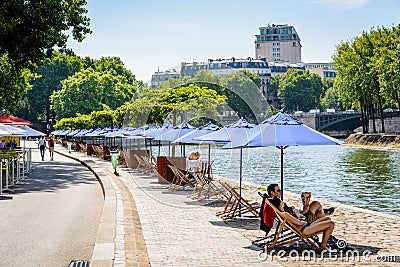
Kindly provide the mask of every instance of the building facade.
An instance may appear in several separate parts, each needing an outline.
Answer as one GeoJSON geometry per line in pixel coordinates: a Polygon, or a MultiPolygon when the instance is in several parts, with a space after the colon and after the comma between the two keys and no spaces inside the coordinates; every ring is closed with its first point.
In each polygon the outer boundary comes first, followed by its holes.
{"type": "Polygon", "coordinates": [[[302,62],[301,57],[301,40],[294,27],[286,24],[284,25],[277,25],[273,24],[265,27],[259,27],[259,34],[256,35],[255,46],[255,52],[256,58],[265,58],[269,61],[280,62],[287,62],[293,64],[297,63],[302,62]]]}
{"type": "Polygon", "coordinates": [[[169,80],[170,78],[177,79],[180,77],[180,73],[175,69],[171,69],[171,70],[162,71],[158,71],[153,74],[151,78],[151,87],[154,88],[158,87],[161,83],[169,80]]]}
{"type": "Polygon", "coordinates": [[[334,68],[333,63],[304,63],[305,69],[310,71],[310,73],[314,73],[319,75],[322,79],[325,78],[331,78],[335,79],[336,77],[336,71],[334,68]]]}

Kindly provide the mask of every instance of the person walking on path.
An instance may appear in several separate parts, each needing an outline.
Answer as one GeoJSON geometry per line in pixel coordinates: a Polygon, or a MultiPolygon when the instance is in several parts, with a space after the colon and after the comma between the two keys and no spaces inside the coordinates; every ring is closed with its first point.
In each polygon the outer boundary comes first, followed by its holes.
{"type": "Polygon", "coordinates": [[[54,151],[54,140],[52,135],[50,135],[48,140],[49,150],[50,156],[50,160],[53,161],[54,151]]]}
{"type": "Polygon", "coordinates": [[[42,160],[43,162],[44,160],[45,150],[46,146],[46,142],[44,138],[44,136],[42,136],[38,143],[38,148],[40,149],[40,153],[42,160]]]}

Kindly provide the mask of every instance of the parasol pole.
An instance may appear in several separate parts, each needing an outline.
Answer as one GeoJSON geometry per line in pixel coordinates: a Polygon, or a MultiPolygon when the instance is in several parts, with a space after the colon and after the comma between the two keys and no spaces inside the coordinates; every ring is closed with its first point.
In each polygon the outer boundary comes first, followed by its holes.
{"type": "Polygon", "coordinates": [[[283,154],[284,156],[283,149],[284,149],[282,145],[280,148],[281,154],[281,199],[283,202],[283,154]]]}
{"type": "Polygon", "coordinates": [[[277,148],[279,148],[281,152],[281,199],[283,202],[283,179],[284,175],[283,168],[283,162],[284,164],[283,160],[284,154],[283,150],[289,146],[277,146],[277,148]]]}
{"type": "MultiPolygon", "coordinates": [[[[242,193],[241,195],[242,189],[242,148],[240,148],[240,177],[239,186],[239,190],[240,200],[242,195],[242,193]]],[[[239,217],[241,217],[241,204],[239,204],[239,217]]]]}

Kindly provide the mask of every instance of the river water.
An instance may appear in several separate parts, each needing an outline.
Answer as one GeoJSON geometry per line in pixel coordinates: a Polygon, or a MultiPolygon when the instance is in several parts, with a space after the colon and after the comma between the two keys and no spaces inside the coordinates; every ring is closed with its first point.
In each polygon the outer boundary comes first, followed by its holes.
{"type": "MultiPolygon", "coordinates": [[[[310,191],[314,197],[358,207],[400,216],[400,150],[370,149],[346,146],[306,146],[302,147],[289,147],[284,150],[284,190],[299,194],[304,191],[310,191]]],[[[280,150],[273,147],[247,148],[242,150],[243,174],[243,181],[259,185],[267,185],[271,183],[280,183],[280,150]]],[[[210,159],[214,160],[213,169],[214,174],[239,181],[240,149],[221,149],[211,145],[210,152],[210,159]]],[[[190,150],[200,150],[203,159],[208,159],[208,145],[201,146],[185,146],[186,156],[190,150]]],[[[181,148],[176,147],[178,155],[181,148]]],[[[156,154],[155,148],[152,154],[156,154]]],[[[167,152],[168,148],[163,148],[167,152]]]]}

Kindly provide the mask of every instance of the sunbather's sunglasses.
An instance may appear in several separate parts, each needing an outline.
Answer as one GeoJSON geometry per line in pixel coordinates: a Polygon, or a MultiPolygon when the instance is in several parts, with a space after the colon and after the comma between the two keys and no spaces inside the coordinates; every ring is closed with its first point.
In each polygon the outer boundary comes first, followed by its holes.
{"type": "Polygon", "coordinates": [[[275,191],[277,192],[281,192],[281,190],[279,189],[277,190],[275,191]]]}

